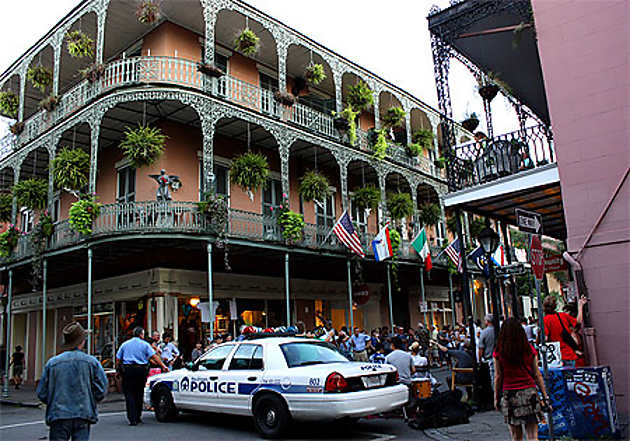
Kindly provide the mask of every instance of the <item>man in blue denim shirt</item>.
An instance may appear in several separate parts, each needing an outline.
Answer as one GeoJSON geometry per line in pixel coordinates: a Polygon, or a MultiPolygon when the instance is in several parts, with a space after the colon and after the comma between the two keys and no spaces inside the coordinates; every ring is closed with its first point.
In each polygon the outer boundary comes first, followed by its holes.
{"type": "Polygon", "coordinates": [[[50,359],[46,364],[37,389],[38,398],[47,405],[46,412],[46,422],[50,427],[49,441],[56,441],[64,440],[85,441],[89,440],[90,426],[98,421],[97,403],[104,398],[107,388],[107,380],[104,370],[96,358],[82,352],[86,337],[86,332],[79,323],[74,322],[67,325],[63,330],[63,353],[50,359]]]}

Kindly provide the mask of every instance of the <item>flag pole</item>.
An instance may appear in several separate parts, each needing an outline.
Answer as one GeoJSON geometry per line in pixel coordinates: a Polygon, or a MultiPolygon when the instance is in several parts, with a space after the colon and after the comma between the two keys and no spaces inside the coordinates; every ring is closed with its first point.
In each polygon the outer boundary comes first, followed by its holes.
{"type": "Polygon", "coordinates": [[[347,259],[347,270],[348,286],[349,308],[350,330],[354,330],[353,307],[353,296],[352,289],[351,268],[351,264],[350,259],[347,259]]]}
{"type": "Polygon", "coordinates": [[[425,325],[428,329],[427,312],[427,307],[425,295],[424,278],[422,264],[420,267],[420,280],[421,296],[423,304],[424,310],[424,319],[425,325]]]}
{"type": "Polygon", "coordinates": [[[390,262],[386,263],[387,273],[387,277],[388,297],[389,311],[390,329],[393,329],[394,324],[393,315],[393,305],[392,298],[391,281],[391,277],[390,262]]]}
{"type": "MultiPolygon", "coordinates": [[[[336,227],[340,220],[343,216],[343,214],[342,214],[339,219],[338,219],[330,230],[327,235],[322,242],[322,244],[325,244],[331,235],[335,227],[336,227]]],[[[345,212],[344,213],[345,215],[345,212]]]]}

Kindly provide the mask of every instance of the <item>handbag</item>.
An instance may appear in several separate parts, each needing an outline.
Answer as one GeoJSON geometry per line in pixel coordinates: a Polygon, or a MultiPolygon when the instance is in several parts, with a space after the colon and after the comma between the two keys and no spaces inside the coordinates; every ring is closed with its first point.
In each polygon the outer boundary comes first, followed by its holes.
{"type": "Polygon", "coordinates": [[[564,343],[568,346],[575,352],[579,350],[579,347],[577,343],[573,337],[568,331],[565,326],[563,321],[560,316],[559,313],[555,313],[562,327],[561,337],[564,343]]]}

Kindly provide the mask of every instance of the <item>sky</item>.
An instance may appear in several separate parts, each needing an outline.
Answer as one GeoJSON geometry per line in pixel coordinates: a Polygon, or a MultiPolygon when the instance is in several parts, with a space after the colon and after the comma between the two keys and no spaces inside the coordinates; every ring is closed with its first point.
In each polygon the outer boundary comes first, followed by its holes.
{"type": "MultiPolygon", "coordinates": [[[[316,3],[292,0],[247,0],[251,4],[307,36],[394,84],[437,109],[437,100],[429,33],[426,17],[432,5],[448,6],[448,0],[397,0],[384,3],[379,0],[320,0],[316,3]],[[383,4],[392,5],[384,9],[383,4]]],[[[80,0],[26,0],[16,1],[0,0],[0,41],[6,42],[0,46],[0,72],[4,72],[13,62],[49,30],[77,4],[80,0]]],[[[452,60],[449,80],[455,120],[463,120],[465,112],[476,112],[482,120],[479,129],[485,130],[482,101],[475,89],[475,80],[459,62],[452,60]]],[[[519,129],[517,119],[512,108],[501,95],[492,102],[494,133],[504,133],[519,129]]],[[[8,126],[0,121],[0,137],[5,134],[8,126]]],[[[192,0],[168,0],[184,3],[192,0]]]]}

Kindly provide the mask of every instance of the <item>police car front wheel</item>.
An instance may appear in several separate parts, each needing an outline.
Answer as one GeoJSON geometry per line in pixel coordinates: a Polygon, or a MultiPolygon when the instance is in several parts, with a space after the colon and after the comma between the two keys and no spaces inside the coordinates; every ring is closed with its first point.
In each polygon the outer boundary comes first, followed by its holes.
{"type": "Polygon", "coordinates": [[[290,422],[290,414],[283,400],[277,396],[273,395],[266,395],[256,400],[253,411],[254,421],[256,428],[263,437],[268,438],[275,438],[280,436],[286,429],[290,422]]]}
{"type": "Polygon", "coordinates": [[[170,422],[175,420],[177,416],[177,410],[174,404],[173,399],[171,393],[167,390],[162,389],[157,391],[155,396],[154,403],[155,414],[157,421],[162,422],[170,422]]]}

